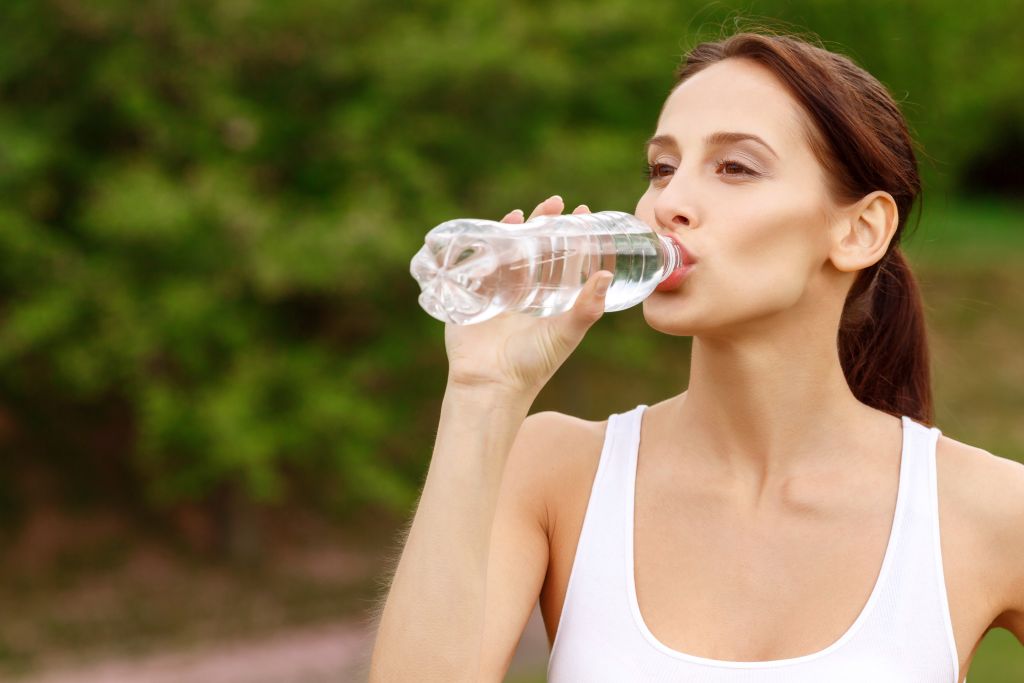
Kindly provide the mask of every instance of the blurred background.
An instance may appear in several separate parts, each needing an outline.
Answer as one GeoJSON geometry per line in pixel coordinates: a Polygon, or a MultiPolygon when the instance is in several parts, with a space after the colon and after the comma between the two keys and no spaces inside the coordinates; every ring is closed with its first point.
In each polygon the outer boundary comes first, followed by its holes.
{"type": "MultiPolygon", "coordinates": [[[[4,0],[0,16],[0,679],[30,681],[359,681],[370,645],[369,623],[427,468],[445,384],[444,326],[419,309],[408,263],[430,228],[452,217],[498,218],[559,192],[569,207],[631,211],[645,187],[643,150],[685,48],[733,29],[737,17],[813,32],[880,78],[900,102],[920,143],[925,189],[920,229],[904,243],[924,290],[931,333],[938,426],[947,434],[1005,457],[1024,460],[1024,73],[1024,3],[1002,0],[835,3],[818,0],[707,3],[670,0],[485,1],[253,0],[4,0]]],[[[645,325],[640,306],[603,317],[533,406],[595,419],[674,395],[687,385],[689,340],[660,335],[645,325]]],[[[988,634],[969,673],[972,683],[1024,681],[1024,651],[1007,631],[988,634]]],[[[535,613],[508,680],[542,681],[548,647],[535,613]]]]}

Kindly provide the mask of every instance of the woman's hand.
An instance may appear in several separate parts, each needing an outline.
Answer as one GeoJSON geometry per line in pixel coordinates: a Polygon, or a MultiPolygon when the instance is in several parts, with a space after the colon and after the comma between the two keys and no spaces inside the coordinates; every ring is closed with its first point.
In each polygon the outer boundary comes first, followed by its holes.
{"type": "MultiPolygon", "coordinates": [[[[470,325],[445,324],[445,340],[449,364],[448,385],[463,388],[481,388],[536,395],[580,342],[587,331],[604,313],[604,297],[613,275],[607,270],[594,273],[586,282],[572,308],[564,313],[548,317],[536,317],[520,313],[504,313],[488,320],[470,325]]],[[[562,198],[556,195],[538,205],[528,219],[543,215],[560,215],[564,208],[562,198]]],[[[506,215],[500,222],[515,224],[524,223],[522,211],[516,210],[506,215]]],[[[587,205],[579,205],[572,214],[590,213],[587,205]]]]}

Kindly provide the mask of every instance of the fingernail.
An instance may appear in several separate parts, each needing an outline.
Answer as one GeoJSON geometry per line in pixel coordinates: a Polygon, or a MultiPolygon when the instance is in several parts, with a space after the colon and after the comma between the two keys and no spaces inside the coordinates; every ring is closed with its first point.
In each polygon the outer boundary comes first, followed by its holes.
{"type": "Polygon", "coordinates": [[[520,216],[524,215],[524,214],[523,210],[519,209],[516,209],[511,212],[514,214],[519,214],[520,216]]]}
{"type": "Polygon", "coordinates": [[[554,199],[558,199],[559,201],[563,201],[561,196],[557,194],[550,196],[549,199],[549,200],[554,199]]]}
{"type": "Polygon", "coordinates": [[[596,287],[596,292],[598,296],[604,296],[606,293],[613,278],[612,276],[602,276],[602,279],[598,283],[596,287]]]}

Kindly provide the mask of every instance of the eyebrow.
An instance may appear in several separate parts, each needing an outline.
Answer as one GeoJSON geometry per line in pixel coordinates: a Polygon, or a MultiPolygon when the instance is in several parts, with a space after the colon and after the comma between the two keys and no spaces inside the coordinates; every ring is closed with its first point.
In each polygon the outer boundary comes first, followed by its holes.
{"type": "MultiPolygon", "coordinates": [[[[720,131],[709,134],[704,140],[707,146],[723,145],[748,140],[758,143],[768,149],[775,157],[779,158],[774,149],[760,137],[754,134],[739,132],[720,131]]],[[[653,136],[644,143],[644,152],[646,156],[650,147],[655,145],[668,147],[679,148],[674,136],[663,134],[653,136]]]]}

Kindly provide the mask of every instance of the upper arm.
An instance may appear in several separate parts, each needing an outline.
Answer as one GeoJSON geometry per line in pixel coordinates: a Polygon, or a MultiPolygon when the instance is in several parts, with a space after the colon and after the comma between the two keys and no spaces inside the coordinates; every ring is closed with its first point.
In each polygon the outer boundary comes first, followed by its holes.
{"type": "Polygon", "coordinates": [[[546,494],[551,482],[545,474],[554,449],[552,444],[562,439],[573,418],[551,411],[529,415],[518,432],[507,459],[502,478],[492,526],[487,572],[484,627],[482,638],[480,681],[503,681],[529,617],[538,599],[547,570],[549,557],[547,499],[546,494]]]}
{"type": "Polygon", "coordinates": [[[1003,458],[995,457],[1001,470],[994,486],[998,489],[994,499],[999,501],[1001,521],[996,530],[995,555],[998,559],[1000,574],[1004,579],[1000,584],[1007,587],[1003,604],[1005,608],[991,626],[1008,629],[1024,645],[1024,464],[1003,458]]]}

